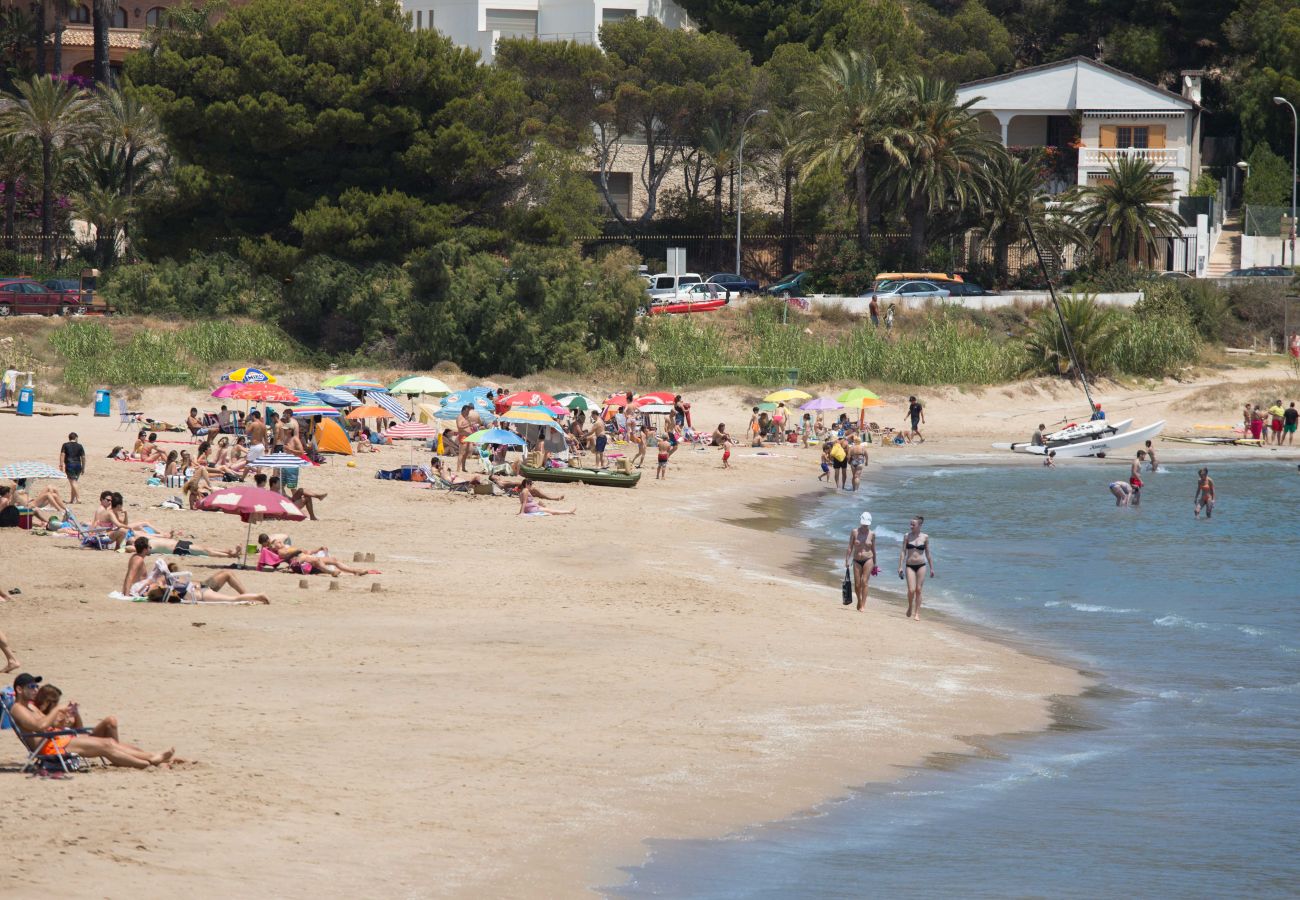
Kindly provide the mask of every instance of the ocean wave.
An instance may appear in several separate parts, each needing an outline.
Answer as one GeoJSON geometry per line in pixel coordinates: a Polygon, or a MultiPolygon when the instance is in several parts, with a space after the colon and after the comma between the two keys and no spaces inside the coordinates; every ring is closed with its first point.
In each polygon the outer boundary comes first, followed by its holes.
{"type": "Polygon", "coordinates": [[[1101,605],[1077,603],[1062,601],[1046,601],[1043,605],[1048,608],[1067,606],[1075,611],[1089,613],[1100,612],[1104,613],[1127,614],[1142,612],[1141,610],[1130,608],[1118,608],[1101,605]]]}
{"type": "Polygon", "coordinates": [[[1207,629],[1213,627],[1207,623],[1199,622],[1177,615],[1172,614],[1153,620],[1153,624],[1162,627],[1182,627],[1194,629],[1207,629]]]}
{"type": "Polygon", "coordinates": [[[1238,630],[1248,635],[1255,636],[1262,636],[1268,633],[1267,629],[1260,628],[1244,625],[1238,626],[1238,630]]]}

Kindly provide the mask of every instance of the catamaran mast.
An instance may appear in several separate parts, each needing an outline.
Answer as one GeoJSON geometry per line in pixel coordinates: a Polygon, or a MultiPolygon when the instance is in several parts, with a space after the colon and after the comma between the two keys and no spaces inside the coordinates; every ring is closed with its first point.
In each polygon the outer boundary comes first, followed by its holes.
{"type": "Polygon", "coordinates": [[[1064,318],[1053,284],[1029,217],[1025,216],[1025,224],[1041,270],[1047,283],[1050,297],[1059,321],[1066,346],[1074,370],[1077,374],[1088,402],[1090,416],[1096,407],[1089,389],[1087,376],[1077,356],[1069,329],[1064,318]]]}

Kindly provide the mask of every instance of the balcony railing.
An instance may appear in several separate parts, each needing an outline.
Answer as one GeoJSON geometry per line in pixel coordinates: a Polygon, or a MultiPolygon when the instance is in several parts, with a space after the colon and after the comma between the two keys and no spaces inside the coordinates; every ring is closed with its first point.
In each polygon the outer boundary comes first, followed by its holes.
{"type": "Polygon", "coordinates": [[[1157,168],[1186,168],[1184,148],[1086,148],[1079,149],[1079,164],[1081,168],[1104,168],[1122,158],[1139,159],[1148,161],[1157,168]]]}

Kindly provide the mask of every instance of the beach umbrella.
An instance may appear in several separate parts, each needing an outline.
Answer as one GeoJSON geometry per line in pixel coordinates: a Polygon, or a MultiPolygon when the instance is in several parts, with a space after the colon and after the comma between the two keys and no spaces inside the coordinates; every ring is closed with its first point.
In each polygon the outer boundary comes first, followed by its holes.
{"type": "Polygon", "coordinates": [[[374,391],[387,393],[387,389],[382,383],[375,381],[363,379],[352,379],[330,387],[348,391],[364,391],[369,392],[374,391]]]}
{"type": "Polygon", "coordinates": [[[221,377],[223,382],[252,384],[257,383],[273,383],[277,381],[276,377],[262,369],[251,367],[245,367],[227,373],[221,377]]]}
{"type": "Polygon", "coordinates": [[[342,374],[328,378],[322,382],[322,387],[327,388],[331,388],[336,387],[346,382],[354,380],[359,377],[354,374],[342,374]]]}
{"type": "Polygon", "coordinates": [[[479,443],[526,447],[526,441],[516,433],[501,428],[492,428],[478,431],[468,437],[467,441],[479,443]]]}
{"type": "Polygon", "coordinates": [[[643,413],[662,414],[673,412],[673,406],[669,404],[655,402],[638,405],[638,410],[643,413]]]}
{"type": "Polygon", "coordinates": [[[587,411],[599,409],[604,405],[594,399],[579,393],[571,392],[565,392],[554,395],[558,405],[569,410],[580,410],[587,411]]]}
{"type": "Polygon", "coordinates": [[[519,391],[505,396],[502,400],[507,406],[542,407],[551,407],[560,405],[556,398],[548,394],[540,392],[519,391]]]}
{"type": "Polygon", "coordinates": [[[606,399],[603,405],[606,407],[616,407],[622,409],[627,405],[626,392],[618,392],[606,399]]]}
{"type": "Polygon", "coordinates": [[[361,405],[361,401],[354,395],[334,388],[324,388],[315,392],[317,397],[326,403],[336,406],[354,406],[361,405]]]}
{"type": "Polygon", "coordinates": [[[298,399],[298,404],[314,404],[319,405],[325,402],[317,392],[300,388],[286,386],[286,389],[292,392],[298,399]]]}
{"type": "Polygon", "coordinates": [[[635,398],[634,403],[645,403],[654,402],[666,404],[671,406],[675,401],[677,396],[674,392],[668,391],[658,391],[656,392],[648,392],[640,395],[635,398]]]}
{"type": "Polygon", "coordinates": [[[451,393],[451,389],[442,381],[431,376],[411,375],[399,379],[388,386],[389,393],[411,396],[420,395],[443,395],[451,393]]]}
{"type": "Polygon", "coordinates": [[[555,425],[555,416],[548,410],[542,408],[520,407],[511,409],[499,417],[498,421],[505,422],[555,425]]]}
{"type": "Polygon", "coordinates": [[[777,405],[775,402],[767,401],[763,401],[757,404],[757,408],[761,411],[772,412],[777,409],[777,405]]]}
{"type": "Polygon", "coordinates": [[[410,421],[411,415],[399,402],[386,392],[370,391],[366,393],[366,402],[381,407],[390,412],[393,418],[400,422],[410,421]]]}
{"type": "Polygon", "coordinates": [[[488,389],[483,388],[475,388],[454,393],[444,398],[441,408],[435,414],[435,418],[442,420],[455,420],[459,414],[462,406],[469,405],[477,412],[483,421],[490,421],[496,418],[494,403],[487,398],[488,389]]]}
{"type": "Polygon", "coordinates": [[[812,395],[796,389],[790,388],[775,391],[763,398],[765,402],[779,403],[794,400],[807,400],[812,399],[812,395]]]}
{"type": "Polygon", "coordinates": [[[291,408],[290,412],[293,418],[308,418],[319,416],[326,418],[335,418],[341,416],[339,410],[333,407],[322,404],[303,404],[291,408]]]}
{"type": "Polygon", "coordinates": [[[66,474],[57,468],[42,462],[28,461],[9,464],[0,468],[0,479],[15,481],[26,479],[62,479],[66,474]]]}
{"type": "Polygon", "coordinates": [[[360,406],[349,411],[346,416],[347,419],[352,420],[392,418],[392,415],[386,410],[382,408],[374,406],[360,406]]]}
{"type": "Polygon", "coordinates": [[[298,397],[290,391],[280,386],[272,384],[244,384],[238,386],[229,396],[234,399],[250,401],[271,402],[289,404],[298,402],[298,397]]]}
{"type": "Polygon", "coordinates": [[[843,408],[843,404],[831,398],[825,397],[818,397],[799,407],[802,411],[822,411],[839,409],[843,408]]]}
{"type": "Polygon", "coordinates": [[[837,396],[836,400],[849,407],[867,407],[884,405],[884,401],[872,391],[864,388],[854,388],[846,391],[837,396]]]}
{"type": "Polygon", "coordinates": [[[310,466],[310,462],[301,457],[291,454],[282,452],[265,454],[256,458],[256,461],[248,463],[248,467],[255,468],[295,469],[310,466]]]}
{"type": "Polygon", "coordinates": [[[215,490],[197,504],[199,509],[238,515],[248,526],[240,567],[246,567],[248,541],[253,523],[267,519],[301,521],[308,517],[287,498],[278,493],[254,487],[241,486],[215,490]]]}
{"type": "Polygon", "coordinates": [[[388,438],[395,440],[428,440],[437,437],[437,431],[432,427],[426,424],[408,421],[397,424],[388,429],[385,433],[388,438]]]}
{"type": "Polygon", "coordinates": [[[643,409],[651,405],[665,405],[671,408],[675,402],[672,396],[665,400],[662,396],[655,394],[648,394],[637,397],[634,401],[632,405],[639,409],[643,409]]]}
{"type": "Polygon", "coordinates": [[[244,385],[238,382],[232,382],[221,385],[212,392],[211,397],[219,399],[228,399],[232,397],[233,393],[244,385]]]}

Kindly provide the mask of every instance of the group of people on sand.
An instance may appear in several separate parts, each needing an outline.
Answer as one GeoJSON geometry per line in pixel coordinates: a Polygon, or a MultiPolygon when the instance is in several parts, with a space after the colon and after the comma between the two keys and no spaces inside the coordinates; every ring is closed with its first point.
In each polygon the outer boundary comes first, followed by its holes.
{"type": "Polygon", "coordinates": [[[1297,429],[1300,424],[1300,412],[1295,401],[1291,401],[1289,406],[1284,406],[1284,401],[1279,398],[1274,401],[1272,405],[1245,403],[1243,411],[1242,432],[1251,439],[1260,441],[1265,446],[1270,444],[1281,447],[1285,444],[1293,445],[1297,429]]]}
{"type": "MultiPolygon", "coordinates": [[[[924,516],[916,516],[910,520],[908,532],[903,537],[899,552],[898,573],[900,580],[905,580],[907,595],[907,618],[916,620],[920,619],[926,575],[936,577],[930,536],[922,530],[924,516]]],[[[868,600],[870,578],[880,573],[877,552],[877,536],[871,512],[862,512],[859,525],[850,531],[845,557],[846,580],[851,581],[853,597],[846,597],[844,602],[847,606],[856,598],[856,611],[863,611],[868,600]]]]}

